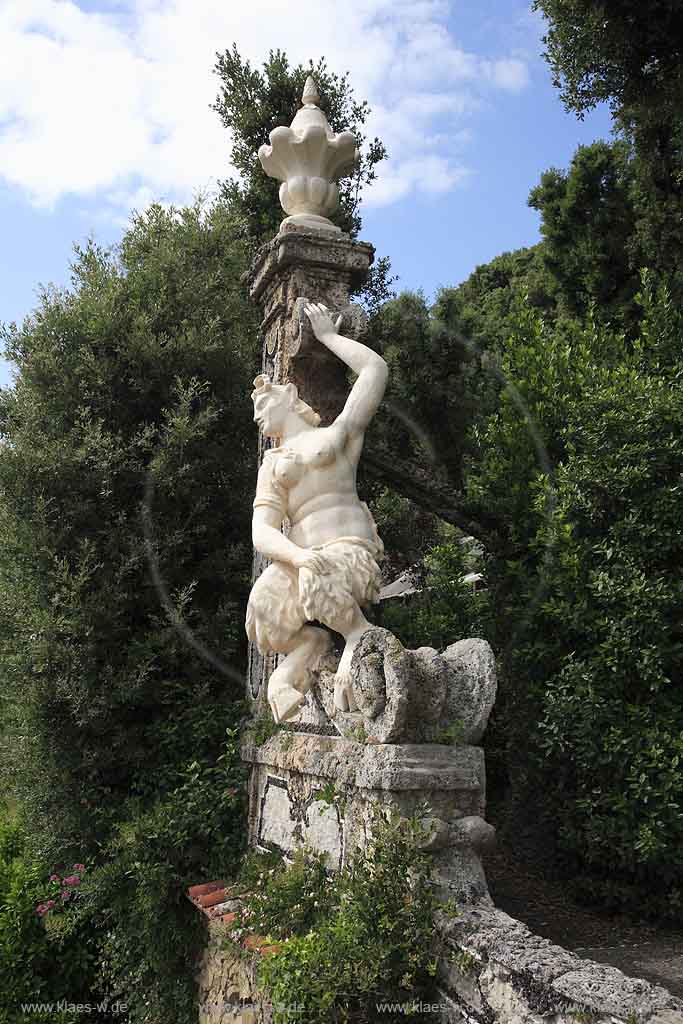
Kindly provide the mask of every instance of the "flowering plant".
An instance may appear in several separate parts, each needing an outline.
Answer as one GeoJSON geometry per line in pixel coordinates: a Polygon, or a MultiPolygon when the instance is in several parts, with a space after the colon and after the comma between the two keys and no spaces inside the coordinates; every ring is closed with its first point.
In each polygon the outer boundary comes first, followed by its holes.
{"type": "Polygon", "coordinates": [[[50,875],[48,881],[48,898],[44,901],[37,904],[35,910],[36,914],[42,918],[54,911],[64,909],[64,905],[72,900],[77,894],[78,888],[81,884],[82,876],[86,869],[84,864],[78,863],[72,866],[70,874],[61,875],[55,872],[50,875]]]}

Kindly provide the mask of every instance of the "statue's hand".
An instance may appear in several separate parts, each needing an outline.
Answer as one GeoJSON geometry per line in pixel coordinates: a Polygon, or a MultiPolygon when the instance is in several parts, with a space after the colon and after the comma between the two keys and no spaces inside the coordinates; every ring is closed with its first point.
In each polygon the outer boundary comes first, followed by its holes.
{"type": "Polygon", "coordinates": [[[337,334],[342,321],[342,316],[338,317],[335,324],[332,320],[328,310],[322,303],[305,305],[305,311],[308,316],[314,333],[318,340],[324,343],[326,338],[337,334]]]}
{"type": "Polygon", "coordinates": [[[329,559],[324,555],[320,549],[312,548],[300,548],[292,563],[296,569],[308,569],[318,574],[323,575],[330,573],[333,567],[329,559]]]}

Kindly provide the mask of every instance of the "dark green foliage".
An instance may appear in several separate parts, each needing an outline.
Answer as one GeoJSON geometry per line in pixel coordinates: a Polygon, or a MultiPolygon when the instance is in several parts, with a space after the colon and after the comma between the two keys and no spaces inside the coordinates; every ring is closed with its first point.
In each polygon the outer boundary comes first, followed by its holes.
{"type": "Polygon", "coordinates": [[[385,548],[382,570],[383,577],[388,583],[420,561],[439,539],[443,525],[436,516],[417,507],[408,499],[370,477],[361,469],[360,475],[362,491],[370,506],[385,548]]]}
{"type": "MultiPolygon", "coordinates": [[[[281,857],[274,860],[275,855],[253,855],[245,860],[245,869],[241,870],[238,884],[246,890],[234,927],[233,937],[251,933],[277,936],[279,940],[305,935],[330,914],[329,890],[335,886],[325,867],[326,855],[300,851],[295,854],[293,862],[285,867],[281,857]]],[[[313,808],[311,814],[320,813],[313,808]]]]}
{"type": "Polygon", "coordinates": [[[474,636],[488,638],[491,634],[489,595],[485,590],[475,590],[472,583],[464,579],[468,574],[479,571],[478,559],[470,554],[471,545],[464,544],[451,528],[449,537],[432,547],[423,559],[419,583],[422,592],[402,600],[389,600],[382,605],[382,625],[396,634],[406,647],[430,646],[440,650],[464,637],[474,636]]]}
{"type": "Polygon", "coordinates": [[[44,294],[38,311],[19,328],[6,330],[7,350],[19,370],[17,385],[0,398],[0,512],[5,540],[0,558],[0,668],[3,678],[4,778],[26,810],[31,846],[44,864],[94,859],[102,898],[93,902],[92,928],[109,934],[105,973],[109,985],[135,1006],[135,1019],[143,1020],[142,997],[156,1005],[156,1021],[187,1020],[193,988],[188,926],[192,908],[183,904],[183,885],[227,870],[242,841],[235,799],[226,799],[225,728],[239,720],[244,666],[243,605],[248,585],[250,504],[254,454],[249,386],[256,360],[256,312],[248,306],[239,280],[247,257],[234,218],[220,205],[174,211],[154,206],[128,230],[116,255],[89,246],[75,255],[72,292],[44,294]]]}
{"type": "MultiPolygon", "coordinates": [[[[481,564],[488,591],[473,594],[462,579],[474,566],[464,561],[462,547],[432,529],[421,557],[423,593],[383,606],[383,625],[396,630],[406,644],[443,646],[467,635],[485,635],[499,655],[500,687],[496,710],[486,741],[499,826],[509,825],[519,843],[524,832],[533,849],[575,879],[576,888],[609,905],[633,908],[645,899],[651,912],[681,919],[678,887],[683,818],[679,765],[683,710],[680,696],[682,587],[675,567],[681,563],[680,480],[682,471],[680,369],[683,322],[666,288],[645,272],[641,292],[628,300],[629,335],[619,331],[594,305],[570,319],[560,311],[569,289],[556,284],[554,305],[535,309],[524,297],[529,273],[551,276],[530,251],[498,258],[457,289],[443,291],[433,312],[422,306],[416,322],[427,353],[431,320],[435,315],[481,338],[500,310],[495,340],[480,365],[489,371],[494,384],[483,388],[483,373],[472,380],[485,398],[461,425],[471,435],[461,443],[463,492],[454,496],[458,507],[486,526],[481,564]],[[507,791],[507,819],[499,801],[502,789],[507,791]]],[[[411,353],[417,387],[429,388],[428,366],[416,344],[411,353]]],[[[406,446],[439,416],[421,402],[414,435],[406,431],[406,446]]]]}
{"type": "Polygon", "coordinates": [[[387,451],[410,451],[416,461],[425,464],[431,474],[442,474],[456,490],[461,488],[460,472],[465,424],[471,420],[474,396],[469,385],[479,369],[476,350],[456,331],[451,331],[429,311],[423,295],[404,293],[383,307],[373,324],[373,336],[390,368],[391,393],[377,425],[385,425],[383,438],[387,451]],[[425,414],[432,410],[434,419],[425,432],[425,414]],[[437,419],[440,425],[438,453],[435,444],[437,419]]]}
{"type": "Polygon", "coordinates": [[[634,346],[594,324],[577,331],[572,341],[528,315],[506,357],[505,368],[511,386],[503,392],[500,411],[489,420],[485,440],[488,456],[472,473],[470,486],[486,494],[507,523],[507,550],[489,554],[487,570],[503,672],[497,719],[505,719],[509,770],[516,786],[515,817],[531,806],[536,817],[545,808],[543,843],[557,841],[570,869],[623,887],[648,887],[650,910],[676,916],[680,911],[675,879],[680,876],[683,811],[678,762],[683,712],[680,694],[682,585],[674,569],[683,554],[678,513],[683,455],[680,444],[683,409],[679,382],[668,358],[667,335],[683,336],[681,320],[661,293],[657,298],[645,291],[641,337],[634,346]],[[550,474],[539,457],[546,451],[550,474]]]}
{"type": "Polygon", "coordinates": [[[677,0],[622,0],[617,4],[605,4],[603,0],[534,0],[534,9],[542,11],[550,23],[546,38],[547,54],[557,86],[563,88],[562,97],[568,107],[581,112],[601,101],[607,101],[619,106],[627,106],[648,101],[654,106],[661,90],[667,91],[680,78],[683,49],[683,11],[677,0]]]}
{"type": "Polygon", "coordinates": [[[200,880],[212,879],[236,871],[245,838],[244,822],[246,813],[245,770],[239,760],[238,729],[229,729],[225,752],[214,760],[198,748],[198,758],[178,769],[173,787],[151,803],[131,799],[119,809],[120,823],[98,859],[100,863],[84,878],[77,924],[95,931],[99,939],[100,969],[111,999],[126,1001],[131,1021],[187,1021],[196,1015],[196,991],[193,979],[193,963],[206,938],[202,918],[185,896],[188,886],[200,880]]]}
{"type": "Polygon", "coordinates": [[[0,993],[0,1024],[32,1024],[36,1021],[54,1020],[62,1024],[77,1024],[82,1015],[66,1011],[46,1013],[22,1009],[22,1004],[69,1002],[73,1003],[102,1002],[104,998],[96,983],[96,950],[91,927],[71,928],[68,937],[63,926],[67,916],[68,904],[57,906],[53,913],[40,917],[37,910],[50,894],[51,886],[43,866],[32,857],[27,847],[25,830],[21,822],[2,805],[0,809],[0,993]]]}
{"type": "Polygon", "coordinates": [[[636,214],[637,247],[643,255],[643,263],[667,277],[679,300],[683,292],[683,223],[680,212],[683,199],[683,10],[677,0],[634,0],[606,5],[602,0],[535,0],[534,7],[543,11],[550,23],[546,39],[548,60],[566,107],[581,115],[601,101],[609,101],[617,128],[634,152],[632,197],[636,214]]]}
{"type": "MultiPolygon", "coordinates": [[[[412,500],[427,516],[436,516],[479,536],[486,531],[489,520],[484,510],[476,522],[468,520],[469,511],[463,500],[463,459],[476,448],[476,438],[469,428],[495,394],[496,381],[486,367],[483,351],[464,334],[445,293],[433,311],[429,310],[423,294],[405,293],[385,304],[372,322],[370,341],[384,356],[390,368],[389,393],[370,432],[363,464],[367,473],[376,483],[412,500]]],[[[435,526],[431,525],[426,534],[435,534],[435,526]]]]}
{"type": "Polygon", "coordinates": [[[442,288],[438,294],[433,312],[444,325],[480,352],[500,353],[509,336],[508,319],[520,297],[533,307],[546,315],[554,315],[558,284],[547,268],[542,244],[501,254],[488,263],[477,267],[466,280],[456,287],[442,288]]]}
{"type": "MultiPolygon", "coordinates": [[[[260,931],[281,944],[278,953],[264,959],[258,976],[274,1005],[276,1023],[292,1019],[286,1008],[296,1007],[297,1019],[303,1023],[400,1019],[398,1015],[377,1008],[383,1003],[416,1004],[435,1001],[431,995],[437,955],[434,937],[434,912],[439,906],[430,881],[427,860],[420,847],[425,835],[419,821],[391,821],[378,820],[372,841],[344,868],[326,879],[321,859],[301,860],[282,873],[265,870],[255,894],[247,898],[234,937],[239,937],[243,931],[260,931]]],[[[416,1014],[414,1020],[428,1019],[416,1014]]]]}
{"type": "Polygon", "coordinates": [[[635,226],[632,192],[633,169],[626,143],[596,143],[578,148],[567,173],[552,168],[543,174],[540,183],[530,194],[529,205],[541,213],[543,242],[540,255],[555,285],[561,311],[571,316],[585,317],[591,304],[595,304],[600,316],[629,326],[637,315],[633,300],[639,284],[637,268],[638,253],[633,251],[635,226]]]}

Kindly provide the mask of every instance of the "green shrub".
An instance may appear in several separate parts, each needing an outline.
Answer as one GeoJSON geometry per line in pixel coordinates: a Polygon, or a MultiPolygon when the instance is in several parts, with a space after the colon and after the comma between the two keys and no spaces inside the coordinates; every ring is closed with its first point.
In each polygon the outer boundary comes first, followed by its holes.
{"type": "Polygon", "coordinates": [[[507,546],[486,559],[494,621],[493,644],[502,658],[496,728],[504,730],[513,795],[509,823],[518,839],[525,820],[545,850],[563,857],[565,872],[581,878],[581,888],[613,905],[629,906],[681,918],[680,883],[683,830],[683,793],[679,765],[682,752],[683,706],[681,691],[683,585],[679,571],[683,550],[680,520],[683,408],[680,378],[681,319],[664,292],[654,295],[646,277],[640,335],[633,341],[591,322],[584,328],[549,327],[528,311],[521,313],[506,355],[505,372],[511,382],[486,430],[486,457],[472,472],[470,486],[490,501],[507,525],[507,546]]]}
{"type": "Polygon", "coordinates": [[[82,881],[77,920],[78,927],[97,934],[100,978],[111,1000],[125,1002],[132,1021],[191,1020],[196,1013],[196,991],[192,968],[206,938],[202,919],[185,895],[191,883],[235,874],[244,848],[246,803],[245,771],[239,760],[237,729],[229,729],[225,751],[214,763],[207,757],[195,760],[177,772],[176,786],[149,806],[137,799],[122,807],[121,825],[103,849],[103,855],[82,881]]]}
{"type": "Polygon", "coordinates": [[[249,581],[250,490],[253,479],[253,414],[249,397],[255,318],[239,280],[247,261],[238,226],[224,205],[178,210],[151,209],[134,220],[115,253],[90,245],[75,255],[72,291],[46,291],[33,317],[3,333],[18,372],[16,387],[0,392],[0,531],[0,671],[3,681],[1,769],[4,783],[25,810],[28,847],[42,864],[87,862],[79,921],[100,944],[104,981],[112,995],[130,1004],[132,1020],[173,1024],[190,1019],[193,985],[192,949],[201,923],[183,895],[186,885],[228,871],[243,839],[243,790],[232,753],[225,757],[225,730],[240,720],[246,649],[242,614],[249,581]]]}
{"type": "Polygon", "coordinates": [[[382,625],[396,634],[406,647],[431,646],[440,650],[465,637],[477,636],[488,638],[491,632],[489,595],[485,589],[475,591],[471,583],[464,580],[465,576],[479,567],[468,548],[459,538],[459,531],[447,527],[441,530],[445,537],[442,542],[434,546],[424,558],[424,570],[420,593],[384,602],[381,609],[382,625]]]}
{"type": "Polygon", "coordinates": [[[90,929],[64,925],[74,915],[70,900],[60,899],[63,892],[71,896],[77,893],[76,887],[49,881],[47,869],[31,857],[26,847],[26,835],[20,821],[0,807],[0,991],[2,995],[0,1006],[0,1024],[27,1024],[27,1022],[53,1020],[63,1024],[74,1024],[82,1019],[79,1014],[53,1009],[58,1002],[101,1004],[104,998],[96,982],[96,948],[90,929]],[[22,1009],[22,1004],[52,1004],[53,1008],[41,1014],[38,1010],[22,1009]],[[47,901],[54,897],[54,907],[47,908],[47,901]]]}
{"type": "Polygon", "coordinates": [[[276,1024],[289,1020],[294,1007],[301,1023],[394,1019],[376,1008],[380,1003],[400,1003],[407,1006],[429,1001],[436,965],[433,915],[439,904],[429,878],[428,861],[419,847],[424,834],[418,820],[378,819],[370,844],[339,872],[326,876],[322,857],[298,857],[290,868],[277,870],[268,865],[245,901],[232,936],[237,939],[246,932],[266,934],[282,945],[276,955],[263,958],[258,977],[274,1006],[276,1024]]]}

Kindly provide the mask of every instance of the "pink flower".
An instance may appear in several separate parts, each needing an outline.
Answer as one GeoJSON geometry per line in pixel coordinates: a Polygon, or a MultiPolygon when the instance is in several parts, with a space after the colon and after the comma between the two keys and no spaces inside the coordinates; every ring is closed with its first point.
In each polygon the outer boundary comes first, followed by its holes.
{"type": "Polygon", "coordinates": [[[50,898],[45,905],[46,909],[48,910],[52,909],[55,905],[55,901],[51,899],[50,898]]]}
{"type": "Polygon", "coordinates": [[[74,864],[72,870],[76,872],[81,872],[81,873],[85,871],[85,865],[81,864],[74,864]]]}
{"type": "Polygon", "coordinates": [[[50,882],[60,882],[61,880],[59,875],[57,874],[52,874],[49,879],[50,882]]]}
{"type": "Polygon", "coordinates": [[[65,877],[63,881],[65,885],[73,887],[79,886],[81,881],[79,875],[72,875],[65,877]]]}
{"type": "Polygon", "coordinates": [[[42,903],[36,906],[36,913],[41,917],[47,912],[48,908],[46,904],[42,903]]]}
{"type": "Polygon", "coordinates": [[[61,898],[63,902],[67,901],[71,898],[72,894],[70,890],[64,890],[61,894],[61,898]]]}

